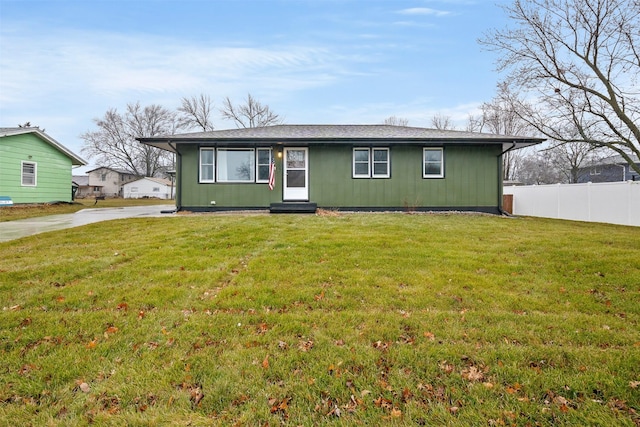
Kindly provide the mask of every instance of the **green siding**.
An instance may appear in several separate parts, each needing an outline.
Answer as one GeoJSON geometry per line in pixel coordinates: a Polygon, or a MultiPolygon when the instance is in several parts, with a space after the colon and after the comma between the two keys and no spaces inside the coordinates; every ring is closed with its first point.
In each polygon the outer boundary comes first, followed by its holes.
{"type": "Polygon", "coordinates": [[[215,207],[241,208],[246,207],[262,207],[267,208],[272,203],[282,201],[282,161],[276,160],[276,183],[274,190],[270,190],[266,183],[199,183],[199,148],[195,146],[180,147],[181,163],[179,171],[178,192],[177,197],[182,206],[206,208],[212,207],[211,201],[216,201],[215,207]]]}
{"type": "MultiPolygon", "coordinates": [[[[445,178],[422,179],[422,146],[406,146],[395,145],[390,147],[391,178],[352,178],[352,145],[314,145],[309,148],[309,200],[324,208],[408,208],[469,207],[494,208],[498,206],[499,196],[499,155],[502,148],[498,145],[465,146],[459,145],[444,146],[445,178]]],[[[277,161],[277,176],[275,189],[271,192],[266,184],[198,184],[198,146],[183,146],[179,149],[182,156],[178,187],[181,206],[207,208],[211,207],[210,202],[216,200],[216,208],[261,207],[267,208],[269,204],[282,201],[282,161],[277,161]]]]}
{"type": "Polygon", "coordinates": [[[72,163],[71,159],[49,144],[33,134],[22,134],[0,138],[0,195],[11,197],[14,203],[40,203],[54,201],[71,201],[72,163]],[[37,164],[36,187],[21,186],[22,161],[33,162],[37,164]]]}

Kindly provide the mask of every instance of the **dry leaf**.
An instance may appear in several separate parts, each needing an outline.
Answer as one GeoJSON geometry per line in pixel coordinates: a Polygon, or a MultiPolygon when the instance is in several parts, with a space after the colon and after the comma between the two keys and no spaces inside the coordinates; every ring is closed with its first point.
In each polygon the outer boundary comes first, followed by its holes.
{"type": "Polygon", "coordinates": [[[267,354],[262,362],[262,366],[264,369],[268,369],[269,367],[269,360],[268,362],[269,355],[267,354]]]}
{"type": "Polygon", "coordinates": [[[630,381],[629,384],[630,387],[636,389],[634,388],[638,388],[640,385],[640,381],[630,381]]]}
{"type": "Polygon", "coordinates": [[[82,382],[79,386],[79,389],[84,393],[89,393],[90,391],[90,387],[86,382],[82,382]]]}
{"type": "Polygon", "coordinates": [[[85,346],[88,349],[92,349],[96,347],[97,343],[97,340],[95,339],[91,341],[85,346]]]}
{"type": "Polygon", "coordinates": [[[424,337],[430,339],[428,340],[434,341],[435,339],[435,335],[433,333],[429,332],[424,332],[424,337]]]}
{"type": "Polygon", "coordinates": [[[469,381],[480,381],[484,379],[484,375],[478,368],[474,366],[470,366],[469,368],[463,370],[461,374],[463,378],[469,381]]]}

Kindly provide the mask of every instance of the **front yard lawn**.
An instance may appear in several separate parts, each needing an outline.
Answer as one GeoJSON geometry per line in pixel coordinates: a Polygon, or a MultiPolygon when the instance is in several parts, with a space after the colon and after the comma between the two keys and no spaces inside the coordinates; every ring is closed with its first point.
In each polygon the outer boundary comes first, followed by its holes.
{"type": "Polygon", "coordinates": [[[0,418],[7,425],[384,425],[603,425],[640,426],[640,228],[528,218],[516,219],[477,215],[352,214],[321,216],[235,214],[181,216],[111,221],[0,243],[0,418]]]}

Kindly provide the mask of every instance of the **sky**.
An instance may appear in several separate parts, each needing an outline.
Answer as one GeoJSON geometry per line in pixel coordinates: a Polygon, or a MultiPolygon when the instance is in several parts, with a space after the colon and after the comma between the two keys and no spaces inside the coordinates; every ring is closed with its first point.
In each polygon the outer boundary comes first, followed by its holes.
{"type": "MultiPolygon", "coordinates": [[[[97,130],[94,120],[114,108],[123,113],[128,103],[158,104],[175,111],[183,98],[207,94],[219,109],[225,96],[240,104],[249,94],[281,116],[286,124],[380,124],[391,115],[408,120],[409,126],[430,127],[433,115],[449,116],[458,129],[463,129],[470,114],[478,114],[481,104],[492,100],[501,76],[495,69],[496,55],[476,42],[489,30],[508,26],[508,19],[501,7],[507,0],[53,0],[0,0],[0,127],[13,127],[28,121],[89,162],[88,166],[73,171],[78,175],[97,166],[82,151],[82,133],[97,130]]],[[[215,113],[215,129],[235,128],[234,124],[215,113]]]]}

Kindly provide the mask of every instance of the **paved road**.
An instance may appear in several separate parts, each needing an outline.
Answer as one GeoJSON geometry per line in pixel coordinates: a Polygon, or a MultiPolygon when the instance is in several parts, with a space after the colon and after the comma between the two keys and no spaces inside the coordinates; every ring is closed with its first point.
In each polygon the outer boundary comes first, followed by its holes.
{"type": "Polygon", "coordinates": [[[175,205],[155,205],[151,206],[143,206],[112,208],[102,208],[84,209],[72,214],[53,215],[14,221],[0,222],[0,242],[12,240],[27,236],[44,232],[65,229],[102,221],[135,217],[150,217],[165,216],[169,214],[162,214],[161,211],[170,211],[175,209],[175,205]]]}

